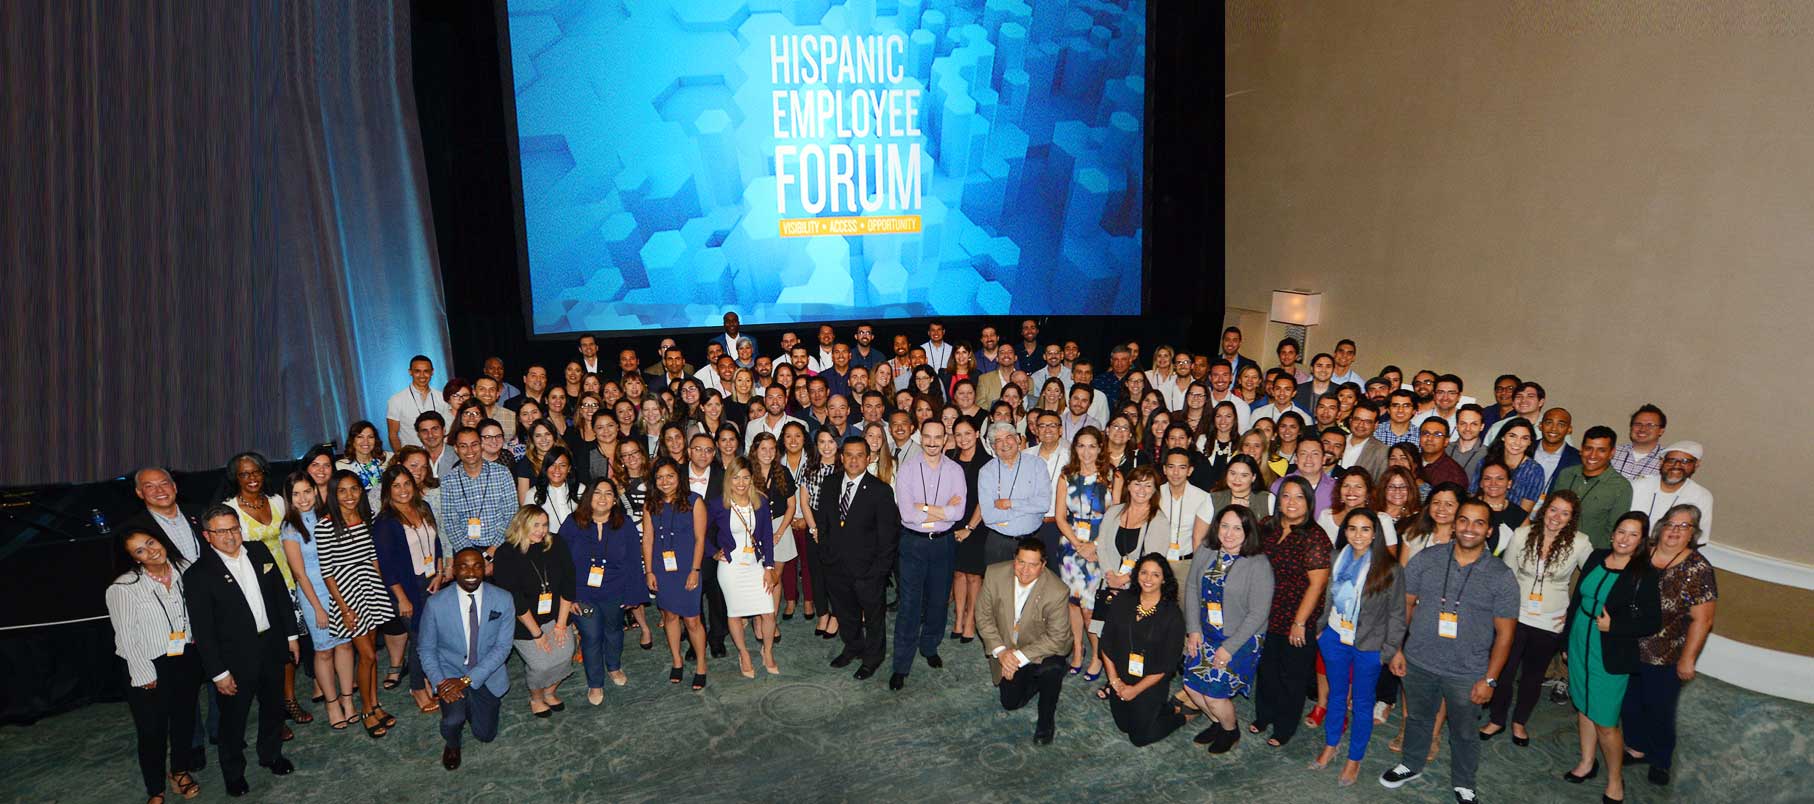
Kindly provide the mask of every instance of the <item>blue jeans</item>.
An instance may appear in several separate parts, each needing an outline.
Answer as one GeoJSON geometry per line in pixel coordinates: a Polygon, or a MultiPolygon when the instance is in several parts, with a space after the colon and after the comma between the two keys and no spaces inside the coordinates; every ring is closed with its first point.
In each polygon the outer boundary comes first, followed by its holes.
{"type": "Polygon", "coordinates": [[[895,647],[893,667],[895,673],[906,674],[912,668],[915,645],[922,656],[934,656],[944,637],[948,620],[947,603],[951,590],[956,545],[949,532],[931,540],[923,533],[902,527],[900,534],[898,607],[895,622],[895,647]]]}
{"type": "Polygon", "coordinates": [[[1375,688],[1382,669],[1378,651],[1363,651],[1342,643],[1334,630],[1326,627],[1318,637],[1317,643],[1325,664],[1329,688],[1328,709],[1324,722],[1326,745],[1332,747],[1339,745],[1345,721],[1351,711],[1352,720],[1348,759],[1357,762],[1364,758],[1373,727],[1372,711],[1375,701],[1375,688]]]}
{"type": "Polygon", "coordinates": [[[467,689],[460,701],[442,703],[440,730],[446,744],[454,748],[461,748],[463,728],[470,723],[474,737],[481,742],[491,742],[498,734],[501,699],[482,686],[475,686],[467,689]]]}
{"type": "Polygon", "coordinates": [[[603,689],[607,672],[620,669],[624,640],[623,625],[624,611],[618,601],[607,601],[595,607],[591,615],[573,617],[579,628],[579,646],[589,689],[603,689]]]}

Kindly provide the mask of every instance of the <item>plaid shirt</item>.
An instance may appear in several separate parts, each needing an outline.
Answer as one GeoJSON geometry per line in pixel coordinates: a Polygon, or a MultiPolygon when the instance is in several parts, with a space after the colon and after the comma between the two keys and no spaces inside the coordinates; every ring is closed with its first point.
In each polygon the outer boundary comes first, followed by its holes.
{"type": "Polygon", "coordinates": [[[1373,434],[1374,439],[1390,446],[1402,443],[1408,443],[1418,447],[1419,435],[1418,426],[1408,424],[1406,433],[1402,435],[1396,435],[1391,432],[1390,422],[1382,421],[1378,425],[1373,434]]]}
{"type": "Polygon", "coordinates": [[[1660,474],[1660,466],[1663,450],[1661,444],[1655,446],[1649,454],[1640,458],[1634,455],[1631,443],[1618,444],[1611,458],[1611,467],[1629,480],[1635,480],[1642,477],[1660,474]]]}
{"type": "Polygon", "coordinates": [[[470,547],[490,547],[503,543],[506,530],[518,507],[516,488],[510,471],[500,464],[486,461],[477,479],[469,476],[463,466],[459,465],[441,478],[442,518],[451,545],[456,551],[470,547]],[[476,540],[467,537],[468,521],[475,518],[480,521],[480,536],[476,540]]]}

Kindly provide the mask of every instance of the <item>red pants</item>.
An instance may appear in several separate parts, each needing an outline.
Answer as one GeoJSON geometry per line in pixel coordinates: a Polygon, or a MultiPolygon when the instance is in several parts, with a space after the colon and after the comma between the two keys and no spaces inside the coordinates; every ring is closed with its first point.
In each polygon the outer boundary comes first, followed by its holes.
{"type": "MultiPolygon", "coordinates": [[[[804,522],[797,520],[791,531],[798,557],[780,564],[783,601],[799,601],[805,605],[814,605],[812,574],[807,560],[808,550],[813,547],[804,522]]],[[[815,611],[822,610],[819,606],[815,606],[815,611]]]]}

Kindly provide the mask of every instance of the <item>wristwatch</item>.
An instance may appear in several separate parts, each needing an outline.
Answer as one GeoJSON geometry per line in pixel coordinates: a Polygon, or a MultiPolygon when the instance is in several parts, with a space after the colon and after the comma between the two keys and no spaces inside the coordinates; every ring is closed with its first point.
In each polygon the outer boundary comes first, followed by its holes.
{"type": "Polygon", "coordinates": [[[1484,680],[1487,685],[1491,688],[1496,689],[1497,685],[1496,677],[1486,677],[1484,680]]]}
{"type": "Polygon", "coordinates": [[[470,676],[463,676],[460,680],[464,685],[469,686],[471,685],[471,680],[470,676]]]}

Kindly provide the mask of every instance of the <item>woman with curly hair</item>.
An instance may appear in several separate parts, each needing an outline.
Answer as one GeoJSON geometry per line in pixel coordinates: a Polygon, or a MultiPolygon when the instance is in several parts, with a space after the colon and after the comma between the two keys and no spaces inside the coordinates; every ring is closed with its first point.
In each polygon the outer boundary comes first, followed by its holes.
{"type": "Polygon", "coordinates": [[[1165,738],[1185,722],[1184,716],[1169,704],[1171,680],[1179,666],[1185,637],[1184,616],[1179,604],[1179,586],[1162,554],[1151,552],[1138,559],[1134,569],[1134,588],[1117,596],[1105,614],[1100,648],[1108,682],[1108,696],[1115,725],[1136,746],[1145,746],[1165,738]]]}

